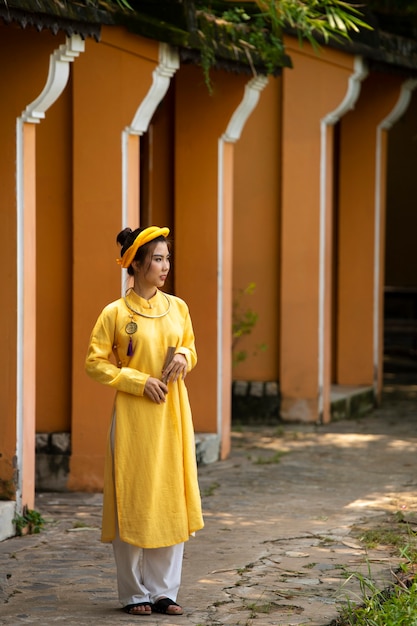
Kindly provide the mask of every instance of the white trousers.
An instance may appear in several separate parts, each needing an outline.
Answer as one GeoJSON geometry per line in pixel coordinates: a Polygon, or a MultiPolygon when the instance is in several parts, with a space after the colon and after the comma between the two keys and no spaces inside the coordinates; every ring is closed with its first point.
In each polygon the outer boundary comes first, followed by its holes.
{"type": "MultiPolygon", "coordinates": [[[[147,549],[138,547],[125,542],[120,539],[116,513],[116,536],[112,543],[117,571],[117,579],[119,599],[123,606],[143,602],[154,602],[161,597],[167,597],[175,601],[177,597],[181,581],[184,543],[180,543],[172,546],[159,548],[147,549]]],[[[111,447],[114,455],[114,439],[115,415],[113,415],[111,430],[111,447]]]]}
{"type": "Polygon", "coordinates": [[[154,602],[161,597],[167,597],[175,601],[177,597],[181,581],[184,543],[162,548],[145,549],[123,542],[118,535],[113,542],[113,548],[117,571],[117,577],[119,600],[123,606],[143,602],[154,602]]]}

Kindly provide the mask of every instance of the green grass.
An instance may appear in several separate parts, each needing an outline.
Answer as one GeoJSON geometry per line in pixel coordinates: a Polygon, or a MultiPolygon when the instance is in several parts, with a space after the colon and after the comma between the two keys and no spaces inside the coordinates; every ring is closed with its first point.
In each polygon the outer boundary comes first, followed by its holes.
{"type": "Polygon", "coordinates": [[[413,582],[410,587],[403,585],[397,585],[391,588],[383,590],[379,590],[374,584],[371,579],[355,574],[359,580],[364,600],[363,604],[358,607],[354,607],[351,603],[342,611],[341,618],[337,623],[341,626],[417,626],[417,583],[413,582]]]}
{"type": "Polygon", "coordinates": [[[351,573],[347,572],[347,581],[354,579],[359,583],[360,591],[359,601],[355,603],[349,599],[336,621],[332,622],[332,626],[417,626],[417,582],[415,574],[417,559],[416,535],[408,523],[402,524],[406,521],[397,515],[390,527],[370,529],[362,533],[360,537],[361,542],[369,549],[373,549],[380,545],[392,546],[393,551],[403,560],[398,571],[393,573],[395,581],[391,586],[380,589],[372,579],[369,560],[367,575],[356,572],[351,573]]]}
{"type": "Polygon", "coordinates": [[[251,602],[253,603],[248,603],[245,607],[246,609],[251,611],[252,613],[252,617],[256,617],[256,613],[268,614],[271,612],[272,608],[272,604],[271,602],[267,602],[263,603],[251,602]]]}
{"type": "Polygon", "coordinates": [[[397,548],[401,548],[404,544],[404,535],[393,529],[377,529],[366,530],[359,540],[369,549],[373,549],[380,545],[391,545],[397,548]]]}
{"type": "Polygon", "coordinates": [[[287,453],[278,451],[272,456],[268,457],[258,457],[253,463],[259,465],[276,464],[280,463],[282,456],[287,453]]]}
{"type": "Polygon", "coordinates": [[[213,495],[220,486],[221,485],[217,482],[214,482],[212,483],[202,491],[202,496],[204,497],[208,497],[213,495]]]}

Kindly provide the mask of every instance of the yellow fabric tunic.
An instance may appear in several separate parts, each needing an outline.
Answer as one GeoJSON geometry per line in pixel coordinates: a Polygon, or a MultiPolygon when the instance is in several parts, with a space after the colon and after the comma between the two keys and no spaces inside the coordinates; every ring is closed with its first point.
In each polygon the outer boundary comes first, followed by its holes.
{"type": "Polygon", "coordinates": [[[117,389],[114,411],[115,426],[113,455],[109,435],[106,458],[103,513],[102,541],[109,542],[115,538],[116,513],[122,541],[144,548],[152,548],[170,546],[187,540],[192,533],[203,527],[200,493],[198,485],[193,426],[187,390],[183,379],[168,383],[168,392],[165,403],[157,404],[144,396],[144,387],[149,376],[160,378],[168,347],[172,346],[187,359],[188,371],[193,368],[197,360],[192,325],[187,305],[181,298],[159,292],[148,302],[131,290],[126,299],[127,303],[137,311],[151,317],[143,317],[133,312],[122,298],[106,306],[100,315],[92,332],[86,362],[86,371],[93,379],[117,389]],[[137,324],[137,331],[129,335],[126,328],[131,321],[137,324]],[[128,356],[129,338],[132,338],[133,356],[128,356]],[[113,353],[117,353],[120,367],[114,364],[113,353]]]}

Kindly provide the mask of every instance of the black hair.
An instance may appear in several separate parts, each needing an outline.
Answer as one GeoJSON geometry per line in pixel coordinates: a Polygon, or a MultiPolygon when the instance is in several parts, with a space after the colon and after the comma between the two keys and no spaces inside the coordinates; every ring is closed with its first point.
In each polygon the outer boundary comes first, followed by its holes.
{"type": "MultiPolygon", "coordinates": [[[[148,259],[149,261],[148,267],[150,265],[152,253],[155,247],[158,242],[164,242],[168,244],[168,248],[170,248],[170,243],[165,236],[161,235],[139,247],[133,260],[138,262],[143,267],[148,259]]],[[[128,227],[120,232],[117,236],[116,241],[121,247],[121,257],[125,253],[128,248],[132,245],[136,238],[146,227],[141,227],[134,230],[128,227]]],[[[133,277],[134,271],[131,264],[127,269],[128,274],[133,277]]]]}

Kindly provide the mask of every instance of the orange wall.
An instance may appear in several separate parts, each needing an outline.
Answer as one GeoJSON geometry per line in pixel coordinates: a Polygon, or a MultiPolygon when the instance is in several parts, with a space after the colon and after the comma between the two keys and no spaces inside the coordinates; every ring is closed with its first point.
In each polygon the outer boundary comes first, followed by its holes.
{"type": "Polygon", "coordinates": [[[288,50],[293,62],[293,69],[284,70],[283,83],[282,225],[281,306],[281,345],[280,384],[282,395],[282,415],[289,420],[314,421],[318,419],[318,353],[319,257],[320,183],[320,120],[341,103],[347,90],[348,79],[352,71],[353,58],[333,50],[322,49],[320,54],[315,53],[305,44],[301,50],[295,40],[287,39],[288,50]]]}
{"type": "MultiPolygon", "coordinates": [[[[115,261],[119,251],[114,240],[121,227],[121,133],[129,124],[149,88],[158,59],[158,43],[134,36],[121,29],[103,28],[102,43],[86,40],[86,52],[73,62],[71,82],[40,124],[30,128],[30,145],[36,152],[36,181],[31,179],[35,166],[27,174],[36,194],[37,293],[36,364],[36,426],[38,431],[72,430],[71,489],[98,490],[102,487],[104,452],[114,393],[89,379],[83,369],[89,335],[102,306],[120,296],[120,271],[115,261]]],[[[256,293],[246,301],[260,316],[252,336],[238,347],[252,350],[265,341],[268,351],[251,356],[232,373],[236,379],[273,380],[280,377],[284,414],[301,419],[317,419],[319,182],[320,178],[320,119],[339,104],[345,93],[353,58],[329,49],[319,55],[287,38],[294,69],[285,71],[282,79],[270,79],[237,144],[227,144],[224,151],[225,277],[223,318],[225,367],[223,383],[224,442],[229,437],[230,340],[231,292],[255,281],[256,293]]],[[[217,310],[218,142],[242,97],[247,76],[214,71],[214,93],[210,96],[200,68],[185,64],[178,72],[167,97],[158,110],[142,146],[147,145],[146,192],[142,196],[148,206],[148,221],[171,225],[174,241],[173,291],[189,304],[196,334],[199,364],[187,381],[197,432],[217,431],[217,310]]],[[[346,385],[372,381],[372,310],[373,222],[376,124],[389,112],[398,97],[399,77],[372,74],[364,85],[359,103],[341,122],[338,274],[337,381],[346,385]]],[[[0,412],[9,419],[0,419],[0,494],[10,495],[15,450],[16,376],[16,224],[15,169],[16,117],[42,90],[48,73],[49,55],[64,39],[47,33],[0,25],[0,50],[10,61],[0,67],[0,78],[9,88],[0,103],[3,149],[0,153],[2,224],[0,231],[2,262],[1,285],[4,299],[0,314],[7,356],[0,384],[0,412]]],[[[411,198],[415,183],[403,173],[414,156],[415,99],[407,120],[398,124],[390,134],[388,249],[391,260],[386,273],[411,284],[416,274],[392,260],[401,245],[405,220],[412,233],[411,198]],[[397,198],[403,231],[393,218],[397,198]]],[[[415,249],[409,240],[408,265],[414,267],[415,249]]],[[[32,446],[33,424],[25,443],[32,446]]],[[[328,134],[330,154],[334,135],[328,134]]]]}
{"type": "Polygon", "coordinates": [[[121,228],[121,134],[123,129],[130,124],[137,109],[151,85],[153,71],[158,62],[158,44],[129,34],[121,29],[103,29],[102,42],[98,44],[90,40],[86,40],[86,52],[75,62],[73,82],[74,105],[73,116],[73,169],[74,175],[73,218],[74,229],[73,338],[72,449],[70,488],[95,490],[102,488],[105,441],[110,419],[114,392],[90,380],[84,372],[84,363],[89,336],[98,314],[105,305],[120,296],[120,270],[115,261],[119,251],[114,239],[121,228]]]}
{"type": "Polygon", "coordinates": [[[145,204],[143,209],[148,218],[146,223],[159,225],[167,221],[172,222],[174,201],[173,187],[174,183],[174,129],[175,75],[167,94],[157,109],[151,121],[148,131],[144,137],[147,147],[147,153],[143,165],[145,169],[144,176],[147,181],[147,192],[144,196],[145,204]]]}
{"type": "Polygon", "coordinates": [[[247,121],[240,139],[235,146],[234,194],[233,291],[235,297],[252,282],[256,285],[254,294],[240,298],[242,312],[249,309],[258,314],[258,320],[251,334],[237,343],[236,351],[246,350],[248,357],[233,369],[233,379],[268,381],[278,380],[279,354],[279,325],[280,259],[281,130],[281,79],[270,78],[255,109],[247,121]],[[258,347],[266,343],[266,352],[258,347]]]}
{"type": "Polygon", "coordinates": [[[415,91],[410,104],[405,114],[389,132],[388,137],[388,159],[387,204],[386,271],[385,285],[398,286],[417,287],[417,248],[416,243],[417,221],[417,215],[415,198],[417,197],[417,178],[415,174],[415,165],[417,161],[417,95],[415,91]]]}
{"type": "Polygon", "coordinates": [[[14,491],[12,483],[14,458],[16,447],[16,279],[16,119],[21,114],[26,106],[36,98],[43,89],[48,72],[50,53],[65,40],[62,35],[54,36],[46,30],[41,33],[29,27],[25,30],[12,25],[6,26],[0,25],[0,54],[8,62],[0,64],[0,79],[2,84],[7,86],[0,101],[1,136],[2,146],[0,153],[2,224],[0,231],[0,244],[2,269],[0,283],[3,301],[0,313],[0,319],[4,340],[4,356],[3,371],[0,383],[0,412],[3,417],[0,421],[0,494],[10,495],[9,490],[14,491]]]}
{"type": "Polygon", "coordinates": [[[340,189],[338,228],[338,297],[337,304],[338,318],[337,369],[337,383],[347,385],[373,384],[373,374],[374,256],[376,138],[377,126],[389,113],[397,101],[402,80],[399,76],[376,74],[370,75],[363,84],[359,100],[354,110],[345,116],[341,122],[340,189]]]}
{"type": "MultiPolygon", "coordinates": [[[[199,362],[196,369],[189,378],[189,388],[195,428],[200,432],[217,432],[217,382],[216,378],[217,362],[217,270],[218,140],[226,130],[230,117],[243,96],[244,86],[248,78],[219,71],[214,74],[214,94],[210,95],[204,81],[201,68],[184,65],[176,76],[176,102],[175,205],[176,209],[175,226],[176,247],[175,252],[175,267],[176,293],[189,304],[194,326],[199,362]]],[[[227,251],[231,253],[230,243],[227,251]]]]}
{"type": "MultiPolygon", "coordinates": [[[[152,224],[168,226],[171,230],[170,241],[174,244],[175,233],[173,229],[174,217],[174,179],[175,175],[174,158],[174,137],[175,115],[174,107],[175,99],[175,75],[171,81],[170,87],[165,97],[158,107],[150,123],[148,132],[141,139],[142,146],[141,155],[141,163],[142,167],[140,184],[142,189],[141,198],[141,221],[143,225],[152,224]]],[[[175,261],[175,244],[171,250],[172,265],[164,289],[168,293],[174,293],[175,261]]]]}
{"type": "Polygon", "coordinates": [[[47,111],[45,119],[37,129],[36,179],[37,223],[37,349],[36,386],[37,391],[36,406],[36,431],[41,432],[71,431],[71,381],[72,311],[72,112],[72,90],[70,84],[52,107],[47,111]]]}

